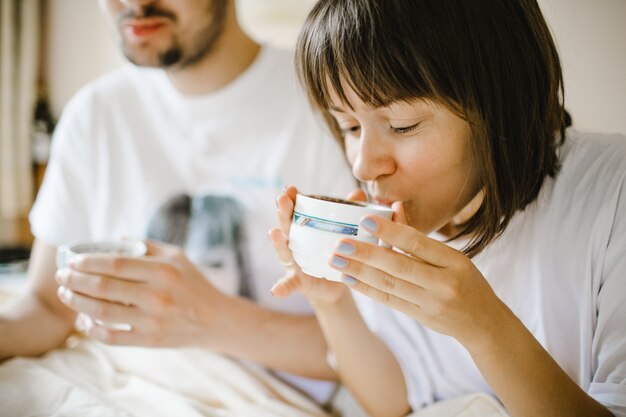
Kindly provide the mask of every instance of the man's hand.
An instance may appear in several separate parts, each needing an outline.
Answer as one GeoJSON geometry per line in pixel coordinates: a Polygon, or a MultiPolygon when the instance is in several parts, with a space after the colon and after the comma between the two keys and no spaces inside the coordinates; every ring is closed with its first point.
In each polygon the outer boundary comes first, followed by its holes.
{"type": "Polygon", "coordinates": [[[62,302],[72,309],[93,319],[87,320],[85,331],[90,337],[108,344],[165,347],[196,346],[211,346],[211,340],[217,339],[225,312],[229,305],[229,298],[215,289],[183,253],[182,249],[172,246],[148,242],[148,257],[135,258],[106,255],[85,255],[76,257],[69,268],[57,271],[56,280],[60,284],[58,295],[62,302]],[[106,323],[123,323],[132,326],[131,331],[117,330],[106,323]]]}

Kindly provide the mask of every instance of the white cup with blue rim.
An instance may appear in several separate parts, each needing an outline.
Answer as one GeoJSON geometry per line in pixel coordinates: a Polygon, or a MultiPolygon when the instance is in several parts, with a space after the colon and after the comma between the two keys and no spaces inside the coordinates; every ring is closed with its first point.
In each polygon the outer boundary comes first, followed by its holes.
{"type": "Polygon", "coordinates": [[[392,218],[393,211],[388,207],[360,202],[355,202],[324,196],[297,194],[289,237],[289,246],[295,261],[305,273],[314,277],[341,282],[342,273],[328,265],[329,259],[338,241],[344,238],[349,238],[374,244],[384,244],[378,239],[362,228],[359,224],[363,216],[374,215],[388,219],[392,218]]]}

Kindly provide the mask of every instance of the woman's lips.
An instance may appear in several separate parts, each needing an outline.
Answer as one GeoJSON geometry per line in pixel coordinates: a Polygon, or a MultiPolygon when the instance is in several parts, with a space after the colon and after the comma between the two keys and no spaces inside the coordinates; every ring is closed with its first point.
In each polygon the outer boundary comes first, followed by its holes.
{"type": "Polygon", "coordinates": [[[374,196],[374,200],[377,204],[385,206],[391,206],[393,202],[397,201],[396,200],[392,200],[375,197],[374,196]]]}

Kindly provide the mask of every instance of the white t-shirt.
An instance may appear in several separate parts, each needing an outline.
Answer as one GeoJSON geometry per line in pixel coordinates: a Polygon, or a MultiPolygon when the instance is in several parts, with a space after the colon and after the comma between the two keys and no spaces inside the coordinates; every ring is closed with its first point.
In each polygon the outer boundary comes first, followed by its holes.
{"type": "MultiPolygon", "coordinates": [[[[262,304],[284,310],[309,311],[298,298],[276,300],[268,291],[284,272],[267,238],[268,229],[277,226],[275,200],[285,185],[295,185],[303,192],[343,196],[355,188],[356,184],[339,146],[330,136],[322,122],[312,111],[296,81],[290,52],[264,47],[251,67],[226,87],[211,95],[184,96],[173,87],[162,70],[128,66],[104,77],[82,89],[67,106],[55,132],[51,158],[42,187],[30,216],[33,233],[39,239],[52,245],[85,240],[145,236],[148,225],[155,214],[174,194],[185,193],[193,197],[218,196],[233,197],[243,213],[246,239],[245,252],[256,289],[255,294],[262,304]]],[[[209,276],[220,288],[233,292],[238,283],[221,282],[209,276]]],[[[235,278],[232,274],[222,274],[216,269],[213,273],[225,281],[235,278]]]]}
{"type": "Polygon", "coordinates": [[[264,46],[252,66],[223,89],[209,95],[185,96],[176,91],[163,70],[129,66],[105,76],[82,89],[66,107],[54,135],[51,157],[42,187],[30,216],[33,233],[40,240],[52,245],[89,240],[160,235],[147,232],[156,215],[166,207],[188,205],[188,213],[205,210],[200,217],[171,216],[161,220],[172,235],[183,234],[181,240],[196,259],[211,251],[210,261],[201,267],[218,289],[233,294],[240,288],[242,273],[253,288],[253,296],[261,304],[277,310],[299,313],[311,312],[304,298],[299,296],[282,299],[272,298],[269,289],[284,272],[267,237],[268,230],[277,225],[275,200],[285,185],[296,185],[302,192],[344,196],[357,186],[339,145],[332,139],[323,122],[311,109],[296,79],[291,53],[264,46]],[[171,198],[182,193],[190,197],[171,204],[171,198]],[[243,273],[231,264],[243,260],[246,267],[243,273]],[[194,245],[205,238],[209,250],[194,245]],[[222,244],[210,246],[212,240],[222,244]]]}
{"type": "MultiPolygon", "coordinates": [[[[570,131],[561,153],[562,168],[556,179],[547,179],[537,200],[524,211],[515,215],[505,232],[484,251],[474,258],[474,262],[493,288],[498,297],[503,300],[572,379],[595,399],[604,404],[618,417],[626,417],[626,138],[621,136],[589,135],[570,131]]],[[[390,347],[403,369],[412,407],[416,410],[433,402],[479,391],[492,393],[467,351],[455,339],[432,331],[401,313],[393,311],[363,296],[355,295],[360,309],[367,323],[390,347]]]]}

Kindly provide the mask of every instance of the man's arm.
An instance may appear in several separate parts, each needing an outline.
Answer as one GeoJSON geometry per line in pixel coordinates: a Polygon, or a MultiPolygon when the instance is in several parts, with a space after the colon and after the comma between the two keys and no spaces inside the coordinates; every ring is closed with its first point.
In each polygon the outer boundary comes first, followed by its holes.
{"type": "Polygon", "coordinates": [[[86,332],[89,337],[111,345],[155,347],[196,347],[207,348],[236,358],[254,361],[272,369],[285,371],[307,377],[323,379],[335,379],[335,374],[326,363],[326,344],[320,328],[314,316],[305,316],[275,311],[238,297],[229,296],[218,291],[191,262],[180,248],[148,242],[148,257],[130,258],[108,255],[88,255],[77,257],[57,277],[62,287],[60,297],[65,305],[94,319],[86,325],[86,332]],[[118,330],[102,323],[129,323],[132,331],[118,330]]]}
{"type": "Polygon", "coordinates": [[[15,300],[3,305],[0,311],[0,360],[4,360],[14,356],[34,356],[43,354],[50,350],[63,344],[72,330],[76,314],[61,303],[56,294],[57,290],[57,285],[54,279],[56,269],[55,260],[56,249],[36,240],[33,246],[31,257],[29,262],[27,287],[24,293],[15,300]]]}
{"type": "Polygon", "coordinates": [[[327,345],[316,317],[312,315],[305,316],[274,311],[242,298],[232,298],[229,309],[229,314],[223,317],[224,325],[222,337],[211,340],[207,345],[225,354],[257,362],[271,369],[280,370],[310,378],[328,380],[338,380],[336,375],[326,362],[327,345]]]}

